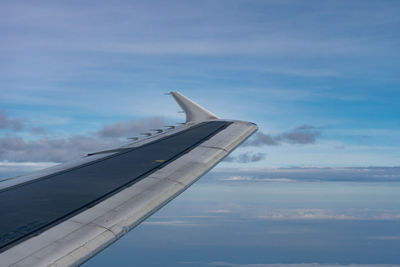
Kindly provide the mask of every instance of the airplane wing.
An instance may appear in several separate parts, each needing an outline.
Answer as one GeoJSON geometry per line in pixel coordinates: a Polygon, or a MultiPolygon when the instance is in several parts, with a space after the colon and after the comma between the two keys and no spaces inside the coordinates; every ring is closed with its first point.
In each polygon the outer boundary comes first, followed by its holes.
{"type": "Polygon", "coordinates": [[[76,266],[86,261],[117,240],[181,193],[225,157],[242,142],[257,130],[257,125],[242,121],[221,119],[178,92],[170,92],[186,114],[186,123],[140,140],[120,148],[92,153],[75,161],[59,165],[34,173],[6,180],[0,182],[0,266],[76,266]]]}

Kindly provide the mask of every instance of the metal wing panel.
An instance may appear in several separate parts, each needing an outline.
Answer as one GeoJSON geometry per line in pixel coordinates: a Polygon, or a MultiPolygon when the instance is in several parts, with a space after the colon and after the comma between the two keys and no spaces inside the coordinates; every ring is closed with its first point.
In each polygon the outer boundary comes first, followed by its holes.
{"type": "Polygon", "coordinates": [[[3,252],[0,256],[1,265],[28,266],[60,266],[77,265],[82,263],[118,239],[182,192],[227,155],[231,151],[253,133],[257,130],[257,126],[248,122],[233,121],[230,125],[202,143],[198,144],[188,152],[175,159],[139,181],[86,210],[56,225],[44,232],[21,243],[3,252]]]}

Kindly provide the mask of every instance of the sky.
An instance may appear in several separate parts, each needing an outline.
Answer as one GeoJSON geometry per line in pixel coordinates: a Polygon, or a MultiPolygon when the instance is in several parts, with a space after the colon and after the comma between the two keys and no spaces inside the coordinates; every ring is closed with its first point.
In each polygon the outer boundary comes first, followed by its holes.
{"type": "MultiPolygon", "coordinates": [[[[37,170],[97,151],[125,144],[127,139],[149,130],[184,121],[184,116],[167,92],[179,91],[221,117],[251,121],[259,126],[260,130],[192,188],[132,232],[125,238],[97,257],[105,262],[121,255],[117,248],[129,255],[129,244],[141,253],[133,254],[143,266],[145,256],[157,250],[166,265],[184,264],[219,266],[262,266],[270,264],[354,264],[376,263],[400,264],[393,252],[399,249],[399,210],[394,205],[400,198],[398,191],[400,152],[400,30],[400,1],[289,1],[227,1],[38,1],[0,1],[0,179],[37,170]],[[223,213],[208,212],[216,202],[223,213]],[[184,237],[188,234],[198,241],[190,245],[184,237]],[[242,251],[243,258],[234,257],[235,249],[242,251]],[[206,257],[196,256],[199,249],[204,249],[206,257]],[[171,239],[171,251],[162,251],[171,239]],[[190,257],[179,258],[180,251],[187,252],[190,257]],[[267,215],[253,215],[258,208],[267,215]],[[355,197],[342,198],[342,191],[355,197]],[[232,235],[238,228],[244,235],[232,235]],[[290,207],[288,200],[298,204],[290,207]],[[326,201],[323,192],[331,196],[326,201]]],[[[102,263],[95,259],[88,266],[102,263]]]]}

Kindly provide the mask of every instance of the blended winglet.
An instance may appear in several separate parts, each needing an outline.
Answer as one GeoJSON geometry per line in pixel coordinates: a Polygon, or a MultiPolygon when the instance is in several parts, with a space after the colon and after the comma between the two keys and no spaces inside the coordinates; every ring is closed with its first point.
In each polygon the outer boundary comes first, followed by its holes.
{"type": "Polygon", "coordinates": [[[186,116],[186,122],[195,122],[206,121],[215,119],[219,119],[219,117],[204,108],[190,99],[178,92],[170,92],[170,93],[174,98],[175,100],[183,110],[185,112],[186,116]]]}

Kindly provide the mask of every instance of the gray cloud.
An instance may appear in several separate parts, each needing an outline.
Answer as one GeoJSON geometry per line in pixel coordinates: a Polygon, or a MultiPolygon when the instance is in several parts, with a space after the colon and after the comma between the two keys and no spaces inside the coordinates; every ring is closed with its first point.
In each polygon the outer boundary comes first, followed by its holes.
{"type": "MultiPolygon", "coordinates": [[[[124,138],[131,137],[154,128],[160,128],[165,124],[164,119],[159,117],[155,117],[147,120],[134,120],[116,123],[104,126],[101,130],[84,135],[75,135],[63,138],[57,138],[45,137],[34,140],[26,140],[20,137],[14,136],[0,137],[0,160],[5,160],[13,162],[64,162],[72,159],[78,156],[82,156],[88,153],[117,146],[123,143],[124,138]]],[[[314,126],[303,125],[289,132],[274,136],[270,136],[260,132],[256,137],[247,142],[247,146],[277,145],[283,142],[295,144],[303,144],[314,143],[316,138],[320,133],[314,126]]],[[[45,129],[41,127],[30,128],[23,124],[23,120],[11,119],[3,112],[1,116],[3,128],[7,127],[16,130],[26,128],[30,133],[41,134],[46,133],[45,129]]],[[[258,162],[266,158],[266,153],[251,153],[247,152],[236,156],[227,157],[224,161],[241,163],[258,162]]]]}
{"type": "Polygon", "coordinates": [[[265,134],[262,132],[258,132],[260,133],[256,133],[256,135],[247,141],[242,145],[247,146],[254,146],[273,145],[279,145],[279,142],[275,139],[277,138],[270,135],[265,134]]]}
{"type": "Polygon", "coordinates": [[[265,153],[254,153],[256,154],[248,153],[243,153],[236,156],[229,156],[223,161],[229,162],[246,163],[253,162],[257,162],[262,160],[265,159],[266,155],[265,153]]]}
{"type": "Polygon", "coordinates": [[[315,143],[316,138],[320,136],[321,134],[320,130],[313,126],[307,125],[303,125],[299,127],[298,127],[291,131],[283,134],[276,138],[280,139],[285,142],[293,144],[311,144],[315,143]]]}
{"type": "Polygon", "coordinates": [[[133,120],[124,122],[120,122],[113,124],[104,126],[101,130],[96,133],[101,137],[130,137],[133,135],[141,133],[156,128],[162,128],[165,123],[164,119],[160,117],[149,118],[151,119],[141,120],[133,120]]]}
{"type": "MultiPolygon", "coordinates": [[[[26,140],[17,136],[12,136],[0,137],[0,161],[19,162],[64,162],[86,154],[92,152],[115,147],[127,142],[125,138],[132,137],[142,132],[148,131],[153,128],[163,127],[164,119],[155,117],[148,120],[134,120],[126,122],[120,122],[113,124],[104,126],[101,130],[84,135],[73,135],[69,137],[58,138],[44,137],[34,140],[26,140]]],[[[46,130],[40,127],[30,129],[31,133],[41,134],[46,130]]]]}
{"type": "Polygon", "coordinates": [[[7,115],[5,111],[1,111],[0,109],[0,129],[8,129],[16,131],[19,131],[23,129],[24,127],[24,120],[22,119],[17,119],[11,118],[7,115]]]}
{"type": "Polygon", "coordinates": [[[12,162],[64,162],[70,160],[79,156],[83,156],[90,152],[108,148],[121,143],[119,140],[107,140],[92,136],[76,135],[66,138],[43,138],[36,140],[25,140],[20,137],[4,137],[0,138],[0,160],[6,160],[12,162]]]}
{"type": "Polygon", "coordinates": [[[281,134],[275,135],[276,136],[266,134],[262,132],[257,133],[254,137],[251,138],[242,145],[246,146],[267,146],[280,145],[281,143],[298,144],[311,144],[315,143],[317,137],[321,135],[320,129],[314,126],[308,125],[302,125],[288,132],[285,132],[281,134]]]}
{"type": "Polygon", "coordinates": [[[13,118],[9,117],[5,111],[1,110],[0,111],[0,129],[7,130],[16,131],[14,132],[21,131],[26,131],[34,134],[38,134],[42,135],[47,133],[47,130],[44,128],[39,126],[35,127],[30,127],[29,124],[30,120],[23,118],[13,118]]]}

